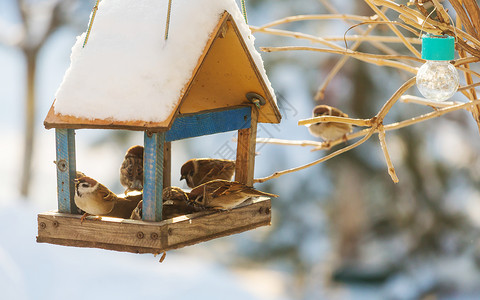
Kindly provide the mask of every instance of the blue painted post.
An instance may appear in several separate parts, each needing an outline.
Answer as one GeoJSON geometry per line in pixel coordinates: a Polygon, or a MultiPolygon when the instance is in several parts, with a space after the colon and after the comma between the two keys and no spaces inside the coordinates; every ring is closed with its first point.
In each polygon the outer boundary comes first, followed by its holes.
{"type": "Polygon", "coordinates": [[[75,133],[73,129],[55,129],[56,137],[56,154],[57,176],[58,211],[62,213],[70,213],[75,214],[79,212],[74,202],[74,181],[76,173],[75,148],[75,133]]]}
{"type": "Polygon", "coordinates": [[[160,221],[162,218],[162,201],[163,179],[163,167],[164,159],[163,161],[165,138],[165,132],[157,133],[146,131],[144,135],[144,175],[143,200],[142,219],[145,221],[160,221]]]}

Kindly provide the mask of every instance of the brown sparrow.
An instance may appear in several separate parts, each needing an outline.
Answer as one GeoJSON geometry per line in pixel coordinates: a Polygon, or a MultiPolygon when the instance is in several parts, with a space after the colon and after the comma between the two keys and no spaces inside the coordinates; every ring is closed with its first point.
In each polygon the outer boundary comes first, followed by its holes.
{"type": "Polygon", "coordinates": [[[200,159],[192,159],[183,164],[181,168],[181,176],[180,180],[185,179],[188,187],[193,188],[202,184],[216,179],[231,180],[233,176],[235,169],[235,161],[223,159],[218,159],[202,158],[200,159]]]}
{"type": "Polygon", "coordinates": [[[80,171],[76,171],[76,178],[75,176],[76,179],[87,176],[82,172],[80,171]]]}
{"type": "Polygon", "coordinates": [[[222,180],[214,180],[198,186],[191,191],[188,195],[190,205],[192,205],[198,208],[221,210],[229,210],[239,205],[249,198],[261,196],[278,197],[278,195],[262,192],[238,182],[232,181],[222,180]]]}
{"type": "Polygon", "coordinates": [[[136,190],[139,191],[143,189],[143,158],[144,146],[137,145],[129,148],[126,153],[122,164],[120,170],[120,181],[122,185],[126,188],[125,193],[126,194],[130,191],[136,190]]]}
{"type": "Polygon", "coordinates": [[[81,224],[88,215],[107,216],[123,218],[128,218],[133,210],[136,206],[139,200],[130,200],[119,197],[116,195],[106,187],[91,177],[86,176],[75,179],[75,194],[74,199],[76,206],[86,213],[81,218],[81,224]]]}
{"type": "MultiPolygon", "coordinates": [[[[168,219],[182,215],[189,214],[194,212],[199,211],[188,204],[188,196],[181,188],[177,187],[165,187],[162,192],[163,205],[162,210],[162,219],[168,219]]],[[[136,220],[142,220],[142,215],[143,201],[140,201],[137,206],[132,212],[130,218],[136,220]]]]}
{"type": "MultiPolygon", "coordinates": [[[[311,124],[308,128],[309,132],[315,137],[319,137],[328,142],[346,136],[346,134],[352,132],[352,124],[347,124],[335,122],[321,122],[319,123],[311,124]]],[[[317,105],[313,110],[313,117],[324,116],[328,116],[347,117],[349,116],[337,108],[326,105],[317,105]]]]}

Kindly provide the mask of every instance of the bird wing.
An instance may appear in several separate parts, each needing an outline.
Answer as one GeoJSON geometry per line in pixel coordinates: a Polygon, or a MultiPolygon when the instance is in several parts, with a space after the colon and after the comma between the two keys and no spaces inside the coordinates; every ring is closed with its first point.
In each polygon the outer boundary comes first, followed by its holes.
{"type": "Polygon", "coordinates": [[[104,201],[113,201],[117,199],[117,196],[112,192],[105,186],[103,184],[99,183],[98,192],[102,197],[104,201]]]}
{"type": "Polygon", "coordinates": [[[203,160],[198,160],[198,168],[197,173],[200,177],[195,180],[198,183],[205,183],[212,180],[219,179],[229,180],[232,178],[235,168],[235,162],[231,160],[217,159],[207,159],[203,160]],[[199,170],[204,170],[204,172],[199,172],[199,170]]]}

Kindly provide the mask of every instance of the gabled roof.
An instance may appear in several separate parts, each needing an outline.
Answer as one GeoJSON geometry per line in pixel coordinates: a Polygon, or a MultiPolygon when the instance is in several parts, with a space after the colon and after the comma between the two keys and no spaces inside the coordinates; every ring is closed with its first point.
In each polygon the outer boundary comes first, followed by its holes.
{"type": "MultiPolygon", "coordinates": [[[[136,120],[123,120],[114,116],[110,117],[82,117],[82,114],[69,115],[63,114],[61,109],[57,109],[55,101],[44,122],[46,128],[102,128],[163,131],[168,130],[177,114],[186,114],[251,104],[246,97],[247,93],[254,92],[266,99],[266,104],[261,106],[258,121],[266,123],[279,123],[281,118],[270,83],[266,77],[262,62],[253,47],[253,42],[245,39],[241,29],[237,23],[244,21],[235,17],[225,11],[219,18],[217,23],[206,42],[187,83],[181,89],[178,98],[173,101],[173,109],[161,119],[152,121],[143,119],[141,113],[136,120]]],[[[63,101],[68,101],[68,95],[64,95],[63,101]]],[[[78,105],[78,110],[82,109],[83,105],[78,105]]],[[[133,104],[138,99],[132,99],[133,104]]],[[[164,70],[165,73],[173,70],[164,70]]],[[[180,53],[183,49],[177,49],[180,53]]],[[[92,37],[89,42],[93,41],[92,37]]],[[[243,22],[242,26],[246,26],[243,22]]]]}

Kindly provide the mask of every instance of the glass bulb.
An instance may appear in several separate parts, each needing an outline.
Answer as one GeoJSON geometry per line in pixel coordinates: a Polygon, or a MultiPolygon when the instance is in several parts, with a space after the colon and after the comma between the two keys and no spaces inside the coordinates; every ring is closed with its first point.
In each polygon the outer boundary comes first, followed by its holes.
{"type": "Polygon", "coordinates": [[[456,68],[448,61],[442,61],[426,60],[428,61],[419,68],[416,78],[416,83],[419,90],[424,97],[431,100],[440,101],[444,101],[450,98],[457,91],[459,84],[459,77],[456,68]]]}

